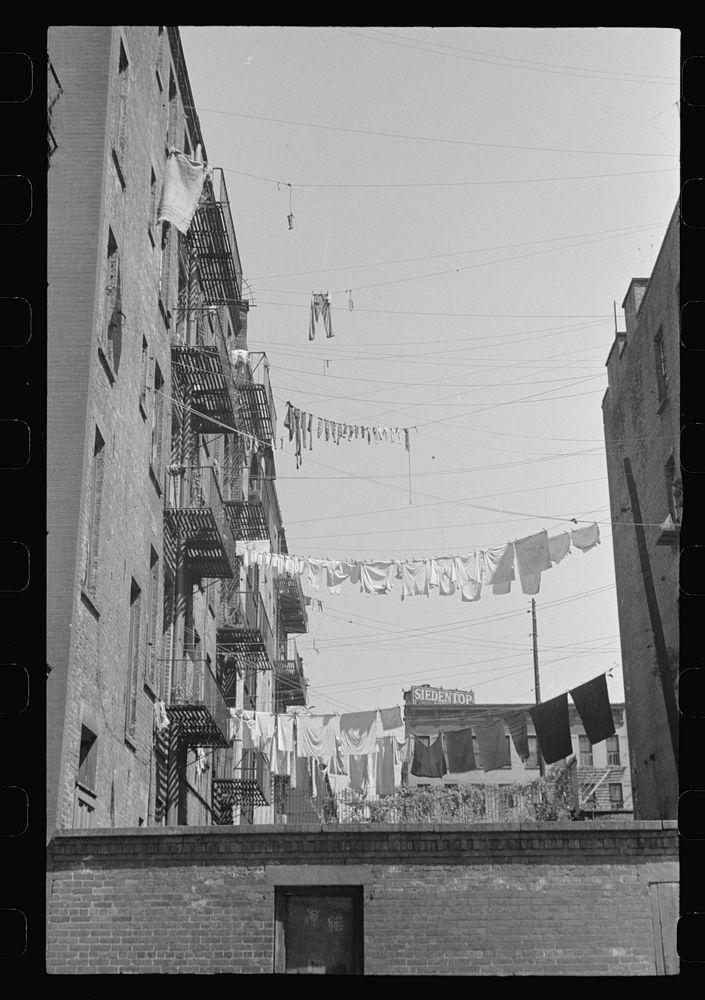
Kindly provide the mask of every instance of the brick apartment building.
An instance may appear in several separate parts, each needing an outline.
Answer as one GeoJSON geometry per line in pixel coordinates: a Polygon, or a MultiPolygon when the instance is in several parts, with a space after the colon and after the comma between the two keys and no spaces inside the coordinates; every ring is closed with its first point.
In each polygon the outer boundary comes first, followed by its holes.
{"type": "Polygon", "coordinates": [[[633,278],[623,303],[627,331],[617,333],[606,363],[610,383],[603,400],[603,410],[626,708],[629,721],[631,762],[635,817],[643,819],[674,818],[677,814],[678,788],[677,760],[670,731],[675,727],[679,653],[679,539],[682,508],[680,465],[680,402],[679,207],[671,219],[650,278],[633,278]],[[630,491],[624,459],[628,459],[634,483],[630,491]],[[634,521],[641,522],[642,544],[634,521]],[[635,497],[641,517],[634,516],[635,497]]]}
{"type": "Polygon", "coordinates": [[[225,181],[216,169],[186,236],[156,218],[169,146],[208,162],[177,28],[162,26],[51,26],[48,35],[49,70],[48,607],[48,830],[46,968],[53,974],[330,972],[400,975],[650,975],[676,972],[677,834],[674,822],[417,824],[284,824],[271,796],[267,760],[230,740],[229,708],[277,711],[307,703],[303,667],[291,637],[307,629],[306,608],[298,577],[242,571],[238,544],[256,540],[287,551],[275,482],[275,417],[265,356],[247,345],[247,302],[225,181]]]}
{"type": "MultiPolygon", "coordinates": [[[[527,704],[478,704],[471,700],[473,692],[468,692],[464,704],[429,702],[428,693],[438,690],[424,686],[417,686],[404,693],[404,714],[406,733],[434,742],[440,732],[453,732],[524,709],[527,713],[527,729],[530,757],[524,762],[519,758],[506,725],[504,729],[509,753],[509,765],[486,772],[482,767],[475,734],[473,740],[477,769],[460,774],[448,773],[443,778],[415,777],[408,769],[405,778],[410,786],[457,785],[470,784],[504,786],[515,784],[527,784],[539,776],[540,768],[537,752],[537,738],[528,710],[531,706],[527,704]]],[[[569,719],[574,758],[577,807],[588,814],[632,815],[628,741],[625,708],[623,703],[611,704],[616,734],[593,746],[586,735],[584,726],[574,705],[569,703],[569,719]]]]}
{"type": "Polygon", "coordinates": [[[272,711],[305,694],[302,665],[290,636],[307,630],[306,611],[298,578],[243,572],[236,542],[267,539],[274,551],[287,551],[276,489],[273,445],[276,418],[265,354],[247,349],[247,300],[225,181],[218,169],[208,181],[187,234],[156,218],[168,147],[207,158],[177,29],[161,26],[53,26],[49,32],[50,98],[49,187],[48,602],[48,829],[210,823],[247,817],[270,800],[266,761],[230,742],[228,728],[229,706],[272,711]]]}

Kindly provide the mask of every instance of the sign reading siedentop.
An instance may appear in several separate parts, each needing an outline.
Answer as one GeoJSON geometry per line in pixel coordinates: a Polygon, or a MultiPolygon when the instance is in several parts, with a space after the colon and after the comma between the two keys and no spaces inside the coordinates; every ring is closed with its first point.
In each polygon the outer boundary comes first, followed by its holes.
{"type": "Polygon", "coordinates": [[[411,703],[415,705],[427,704],[432,705],[471,705],[475,703],[474,692],[451,689],[438,688],[427,686],[413,686],[411,690],[412,696],[411,703]]]}

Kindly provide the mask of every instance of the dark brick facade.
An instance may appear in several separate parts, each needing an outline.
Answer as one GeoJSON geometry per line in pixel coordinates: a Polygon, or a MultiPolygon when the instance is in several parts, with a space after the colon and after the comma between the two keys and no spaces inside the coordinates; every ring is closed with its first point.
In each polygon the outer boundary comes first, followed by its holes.
{"type": "Polygon", "coordinates": [[[677,686],[679,646],[678,621],[678,537],[665,545],[660,526],[670,513],[678,520],[667,466],[680,478],[680,417],[679,210],[675,210],[650,279],[633,279],[623,304],[626,318],[626,333],[618,335],[607,360],[609,387],[603,401],[603,407],[620,630],[634,800],[635,817],[643,819],[674,818],[677,814],[678,782],[639,557],[623,460],[629,457],[638,494],[649,559],[673,685],[677,686]],[[667,382],[662,382],[657,371],[659,343],[662,347],[667,382]]]}
{"type": "MultiPolygon", "coordinates": [[[[499,827],[401,826],[274,829],[270,827],[61,832],[50,845],[47,948],[47,968],[50,973],[272,973],[274,968],[274,895],[278,886],[360,885],[363,893],[364,973],[372,975],[656,975],[656,948],[653,908],[654,886],[673,888],[678,878],[676,823],[671,822],[518,824],[499,827]]],[[[675,936],[675,922],[665,933],[675,936]]]]}

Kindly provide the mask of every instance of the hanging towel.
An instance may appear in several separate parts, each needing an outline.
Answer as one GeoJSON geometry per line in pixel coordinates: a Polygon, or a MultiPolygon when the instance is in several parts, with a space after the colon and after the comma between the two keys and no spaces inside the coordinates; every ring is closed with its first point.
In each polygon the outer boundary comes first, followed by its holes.
{"type": "Polygon", "coordinates": [[[376,795],[390,795],[394,793],[395,787],[394,756],[393,737],[387,736],[377,741],[376,778],[376,795]]]}
{"type": "Polygon", "coordinates": [[[314,591],[319,591],[321,582],[325,582],[325,570],[323,560],[317,559],[306,559],[308,574],[308,583],[314,591]]]}
{"type": "Polygon", "coordinates": [[[403,723],[399,706],[395,706],[391,708],[379,709],[382,728],[385,731],[395,729],[401,727],[403,723]]]}
{"type": "Polygon", "coordinates": [[[509,749],[504,731],[504,725],[501,718],[496,718],[475,726],[475,733],[477,737],[479,755],[483,769],[487,772],[507,766],[511,764],[509,749]]]}
{"type": "Polygon", "coordinates": [[[286,413],[284,421],[284,426],[289,430],[289,442],[294,438],[294,424],[293,407],[291,403],[287,401],[286,406],[286,413]]]}
{"type": "Polygon", "coordinates": [[[569,691],[585,728],[586,734],[591,744],[596,744],[615,734],[615,727],[609,700],[606,675],[603,674],[569,691]]]}
{"type": "Polygon", "coordinates": [[[204,164],[191,159],[181,152],[170,150],[167,160],[157,217],[158,222],[165,221],[173,224],[183,235],[188,232],[201,195],[205,179],[211,172],[210,168],[204,164]]]}
{"type": "Polygon", "coordinates": [[[297,719],[297,756],[302,757],[313,757],[327,762],[335,751],[335,739],[337,732],[339,719],[336,715],[313,716],[300,715],[297,719]]]}
{"type": "Polygon", "coordinates": [[[413,758],[411,766],[411,774],[420,777],[442,777],[447,773],[447,769],[442,747],[442,737],[440,733],[434,743],[427,747],[419,738],[415,738],[413,758]]]}
{"type": "Polygon", "coordinates": [[[527,730],[527,718],[526,711],[524,709],[503,715],[503,720],[509,730],[513,742],[518,755],[523,762],[530,757],[527,730]]]}
{"type": "Polygon", "coordinates": [[[339,720],[340,742],[342,753],[348,755],[356,755],[367,754],[376,752],[377,726],[376,721],[377,711],[366,711],[364,712],[348,713],[341,715],[339,720]]]}
{"type": "Polygon", "coordinates": [[[584,552],[588,551],[596,545],[600,543],[600,532],[596,522],[583,528],[575,529],[571,530],[571,538],[573,546],[584,552]]]}
{"type": "Polygon", "coordinates": [[[326,584],[329,589],[339,588],[342,583],[347,582],[359,582],[359,569],[355,564],[348,562],[341,562],[333,560],[325,561],[326,584]]]}
{"type": "Polygon", "coordinates": [[[528,710],[534,723],[539,747],[545,762],[551,764],[570,756],[572,751],[567,694],[564,693],[550,700],[531,707],[528,710]]]}
{"type": "Polygon", "coordinates": [[[323,422],[322,418],[318,417],[317,420],[317,437],[320,439],[322,435],[323,429],[323,422]]]}
{"type": "Polygon", "coordinates": [[[429,585],[428,562],[403,562],[400,564],[402,585],[402,592],[401,597],[403,601],[406,597],[418,595],[429,595],[429,585]]]}
{"type": "Polygon", "coordinates": [[[361,590],[368,594],[385,594],[392,590],[396,571],[395,563],[389,561],[382,562],[360,562],[360,578],[361,590]]]}
{"type": "Polygon", "coordinates": [[[295,718],[293,714],[280,714],[277,716],[276,739],[276,748],[281,751],[289,752],[294,750],[295,746],[294,733],[294,724],[295,718]]]}
{"type": "Polygon", "coordinates": [[[309,450],[312,450],[313,446],[313,414],[308,414],[307,426],[307,430],[309,439],[309,450]]]}
{"type": "Polygon", "coordinates": [[[476,769],[472,735],[472,729],[468,727],[462,730],[444,733],[448,771],[452,773],[464,773],[476,769]]]}
{"type": "Polygon", "coordinates": [[[547,532],[544,530],[516,541],[514,546],[518,571],[523,593],[529,595],[537,594],[540,588],[541,572],[551,568],[547,532]]]}
{"type": "Polygon", "coordinates": [[[549,537],[548,541],[549,551],[551,562],[557,564],[571,552],[571,539],[570,532],[567,531],[555,536],[549,537]]]}
{"type": "Polygon", "coordinates": [[[510,542],[504,545],[491,548],[481,553],[483,564],[483,583],[493,585],[493,594],[505,594],[510,592],[511,582],[515,579],[514,564],[514,548],[510,542]]]}
{"type": "Polygon", "coordinates": [[[457,578],[457,570],[454,559],[449,558],[431,560],[431,578],[438,587],[440,596],[451,596],[456,592],[457,578]]]}

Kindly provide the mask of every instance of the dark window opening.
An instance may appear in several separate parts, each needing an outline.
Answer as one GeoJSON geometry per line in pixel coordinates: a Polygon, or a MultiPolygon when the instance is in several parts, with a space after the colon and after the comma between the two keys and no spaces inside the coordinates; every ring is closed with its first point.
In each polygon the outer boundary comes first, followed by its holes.
{"type": "Polygon", "coordinates": [[[105,443],[100,432],[96,426],[95,432],[93,456],[90,476],[89,493],[89,517],[87,529],[87,543],[86,562],[84,575],[85,589],[91,594],[95,593],[98,571],[98,563],[100,527],[104,471],[104,457],[105,443]]]}
{"type": "Polygon", "coordinates": [[[112,369],[116,374],[119,369],[122,347],[123,325],[124,316],[122,310],[120,253],[112,229],[109,229],[107,252],[107,262],[105,312],[105,337],[102,346],[112,369]]]}
{"type": "Polygon", "coordinates": [[[364,971],[363,940],[363,899],[361,886],[331,886],[321,887],[279,888],[275,889],[275,973],[296,974],[361,975],[364,971]]]}
{"type": "Polygon", "coordinates": [[[141,656],[140,651],[141,590],[132,579],[130,595],[129,626],[128,657],[128,670],[126,698],[125,735],[134,744],[136,733],[138,680],[141,656]]]}
{"type": "Polygon", "coordinates": [[[579,748],[580,766],[594,766],[592,747],[592,745],[586,735],[579,735],[579,748]]]}
{"type": "Polygon", "coordinates": [[[668,397],[668,378],[663,333],[662,327],[659,331],[654,341],[654,352],[657,386],[659,404],[663,403],[668,397]]]}
{"type": "Polygon", "coordinates": [[[607,762],[608,766],[621,766],[621,759],[619,743],[619,738],[616,734],[607,738],[606,744],[607,758],[607,762]]]}
{"type": "Polygon", "coordinates": [[[84,788],[94,792],[96,787],[97,753],[97,736],[87,726],[81,726],[81,732],[79,758],[79,765],[77,775],[77,782],[84,788]]]}

